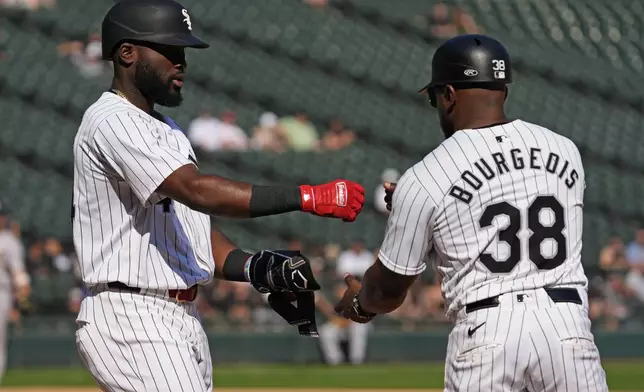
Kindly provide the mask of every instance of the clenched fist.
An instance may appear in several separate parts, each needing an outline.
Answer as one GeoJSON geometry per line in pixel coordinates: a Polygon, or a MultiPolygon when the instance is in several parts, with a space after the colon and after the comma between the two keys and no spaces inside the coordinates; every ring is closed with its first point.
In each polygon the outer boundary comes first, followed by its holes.
{"type": "Polygon", "coordinates": [[[384,182],[383,186],[385,190],[385,196],[384,200],[386,204],[387,211],[391,211],[392,207],[392,202],[393,194],[395,190],[397,184],[396,183],[384,182]]]}
{"type": "Polygon", "coordinates": [[[346,222],[353,222],[361,212],[364,204],[364,189],[361,185],[351,181],[339,179],[328,183],[320,185],[301,185],[300,189],[302,201],[302,211],[311,213],[318,216],[335,218],[339,218],[346,222]]]}

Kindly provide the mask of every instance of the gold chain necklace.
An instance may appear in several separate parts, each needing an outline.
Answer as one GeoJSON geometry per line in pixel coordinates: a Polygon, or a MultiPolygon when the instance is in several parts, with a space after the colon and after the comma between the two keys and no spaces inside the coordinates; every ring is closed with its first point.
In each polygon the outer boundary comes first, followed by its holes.
{"type": "Polygon", "coordinates": [[[113,89],[115,88],[111,89],[119,96],[126,100],[127,101],[131,103],[131,102],[122,92],[117,89],[113,89]]]}

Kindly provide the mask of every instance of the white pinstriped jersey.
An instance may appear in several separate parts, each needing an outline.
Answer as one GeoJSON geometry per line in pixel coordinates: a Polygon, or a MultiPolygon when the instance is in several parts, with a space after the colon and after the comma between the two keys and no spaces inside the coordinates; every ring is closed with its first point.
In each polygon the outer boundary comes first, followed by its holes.
{"type": "Polygon", "coordinates": [[[588,287],[581,261],[583,199],[585,184],[584,170],[578,149],[570,140],[543,127],[520,120],[488,128],[458,131],[402,176],[394,193],[392,208],[379,256],[384,265],[399,274],[414,275],[421,273],[430,263],[441,278],[448,316],[452,317],[466,304],[507,292],[544,287],[588,287]]]}
{"type": "Polygon", "coordinates": [[[166,117],[161,121],[147,114],[116,94],[105,92],[84,114],[74,145],[73,236],[83,282],[88,286],[115,281],[134,287],[163,290],[185,288],[211,280],[214,272],[214,264],[210,242],[210,219],[208,215],[195,211],[180,203],[164,198],[155,191],[165,178],[182,166],[196,163],[195,155],[187,138],[172,119],[166,117]]]}

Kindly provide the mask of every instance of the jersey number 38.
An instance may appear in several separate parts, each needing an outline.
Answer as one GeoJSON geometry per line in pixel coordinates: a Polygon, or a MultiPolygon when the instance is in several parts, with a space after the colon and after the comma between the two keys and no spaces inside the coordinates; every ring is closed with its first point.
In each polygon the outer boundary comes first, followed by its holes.
{"type": "Polygon", "coordinates": [[[521,241],[518,234],[522,227],[522,216],[526,216],[528,229],[532,232],[528,239],[528,258],[541,270],[551,270],[562,264],[567,258],[566,238],[563,233],[565,227],[564,216],[564,208],[554,196],[538,196],[527,209],[527,214],[523,214],[519,209],[507,202],[502,202],[490,205],[485,210],[479,220],[479,225],[483,229],[491,226],[496,217],[506,215],[509,219],[509,225],[498,232],[498,240],[508,244],[510,248],[510,256],[505,260],[497,260],[491,253],[482,253],[479,260],[493,273],[508,273],[523,259],[521,241]],[[544,257],[541,250],[541,244],[548,239],[555,242],[555,254],[550,258],[544,257]],[[550,209],[554,214],[554,222],[549,226],[543,225],[538,217],[543,209],[550,209]]]}

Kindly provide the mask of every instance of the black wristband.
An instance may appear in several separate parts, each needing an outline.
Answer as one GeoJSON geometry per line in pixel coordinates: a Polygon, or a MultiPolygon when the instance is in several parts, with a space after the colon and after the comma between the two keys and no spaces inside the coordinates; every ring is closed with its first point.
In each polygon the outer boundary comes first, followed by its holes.
{"type": "Polygon", "coordinates": [[[301,196],[299,187],[265,186],[253,185],[252,190],[249,209],[250,211],[250,217],[257,217],[273,215],[295,211],[300,211],[302,208],[301,196]]]}
{"type": "Polygon", "coordinates": [[[240,249],[233,249],[228,255],[225,260],[222,272],[224,279],[230,281],[244,282],[248,282],[245,270],[248,259],[253,255],[240,249]]]}

